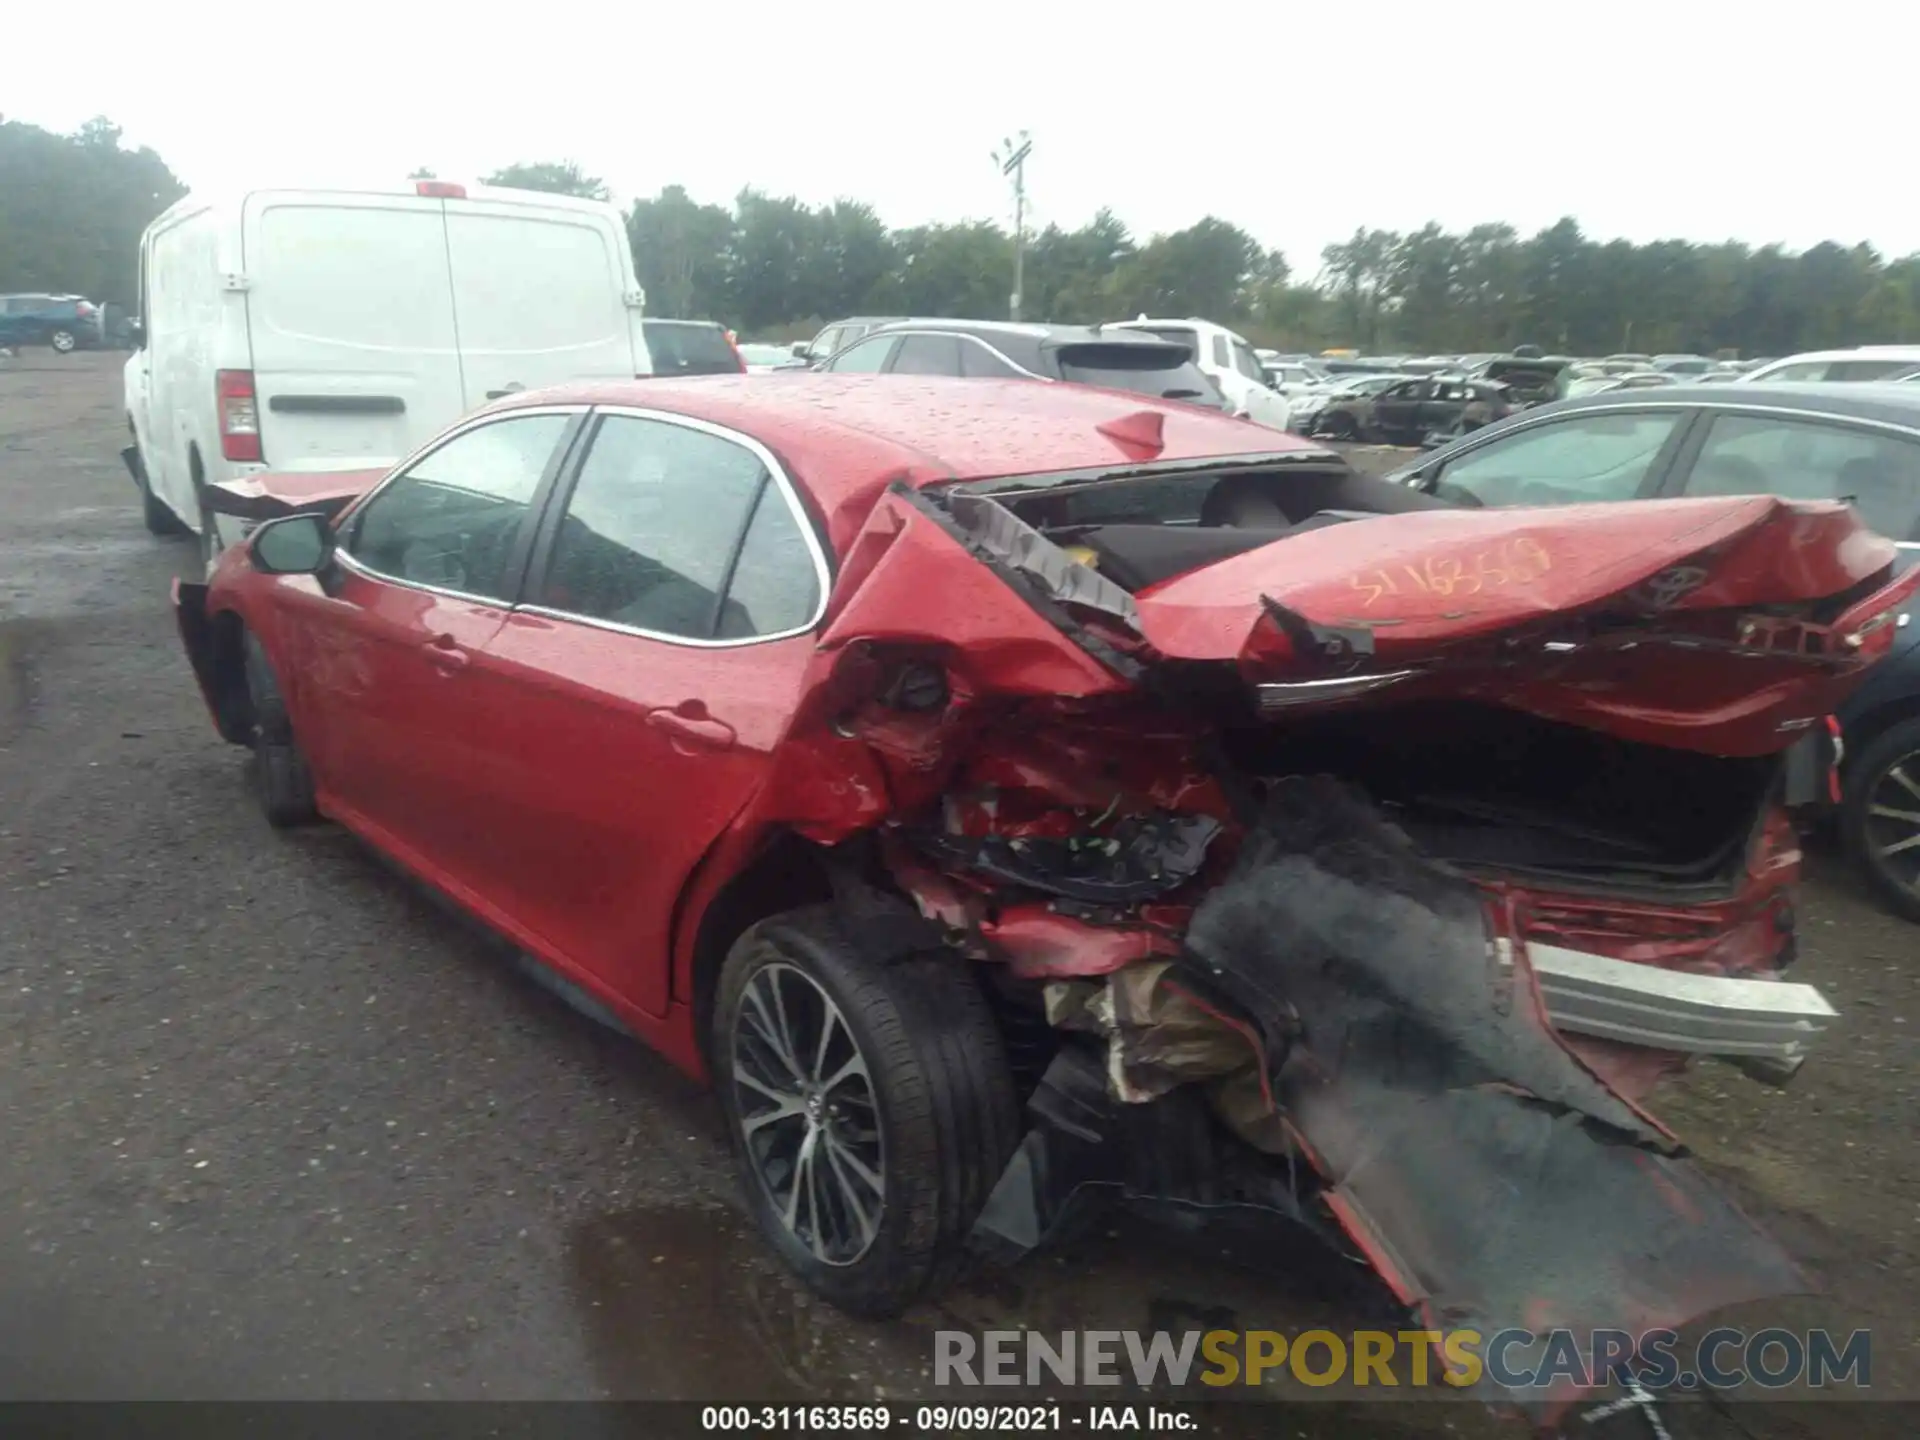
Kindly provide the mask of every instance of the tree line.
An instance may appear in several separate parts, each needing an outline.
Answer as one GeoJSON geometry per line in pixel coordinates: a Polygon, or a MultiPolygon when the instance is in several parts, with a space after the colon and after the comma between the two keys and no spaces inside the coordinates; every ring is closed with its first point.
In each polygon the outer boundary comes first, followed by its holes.
{"type": "MultiPolygon", "coordinates": [[[[1138,238],[1108,209],[1073,230],[1051,224],[1026,238],[1022,308],[1025,317],[1081,324],[1145,314],[1207,316],[1280,348],[1458,353],[1531,343],[1566,353],[1730,351],[1751,357],[1858,343],[1920,341],[1920,254],[1889,259],[1865,244],[1820,243],[1802,252],[1732,243],[1594,241],[1569,217],[1529,237],[1497,222],[1454,233],[1432,224],[1409,233],[1363,227],[1325,249],[1309,275],[1238,227],[1212,215],[1178,231],[1138,238]]],[[[989,319],[1008,315],[1015,242],[1005,227],[981,220],[890,229],[869,205],[845,199],[821,207],[747,188],[729,206],[699,202],[673,184],[628,209],[626,225],[651,314],[722,320],[747,335],[794,334],[841,315],[910,314],[989,319]]],[[[139,232],[185,189],[153,150],[123,148],[119,129],[103,117],[66,136],[0,117],[0,290],[63,289],[101,300],[132,300],[139,232]]],[[[608,185],[570,161],[514,163],[485,177],[484,183],[607,199],[608,185]]]]}

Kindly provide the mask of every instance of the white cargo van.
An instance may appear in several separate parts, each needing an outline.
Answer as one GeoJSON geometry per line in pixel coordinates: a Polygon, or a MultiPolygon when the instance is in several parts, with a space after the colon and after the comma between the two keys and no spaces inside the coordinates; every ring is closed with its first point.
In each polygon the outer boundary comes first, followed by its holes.
{"type": "Polygon", "coordinates": [[[651,371],[641,327],[641,297],[621,216],[610,204],[531,192],[422,181],[398,191],[258,189],[227,200],[190,196],[169,208],[145,231],[140,252],[140,346],[126,367],[126,409],[133,442],[126,455],[155,532],[192,530],[217,547],[203,487],[259,470],[332,471],[383,467],[406,455],[463,413],[509,391],[577,379],[634,377],[651,371]]]}

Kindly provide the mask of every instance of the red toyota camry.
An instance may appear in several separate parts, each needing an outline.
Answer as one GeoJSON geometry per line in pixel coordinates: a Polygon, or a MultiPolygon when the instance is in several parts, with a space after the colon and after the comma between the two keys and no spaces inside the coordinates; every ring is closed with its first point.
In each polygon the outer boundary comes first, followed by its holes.
{"type": "Polygon", "coordinates": [[[1174,402],[1042,382],[792,374],[637,383],[520,394],[467,418],[387,474],[253,476],[213,497],[251,533],[176,599],[185,646],[222,738],[249,748],[270,822],[336,821],[498,930],[576,997],[720,1087],[756,1219],[805,1282],[847,1309],[888,1314],[937,1284],[971,1245],[1024,1252],[1091,1196],[1263,1208],[1361,1251],[1404,1304],[1453,1324],[1644,1328],[1802,1283],[1780,1248],[1713,1192],[1643,1103],[1661,1073],[1705,1054],[1786,1076],[1834,1014],[1814,987],[1790,980],[1798,851],[1786,811],[1820,785],[1824,719],[1882,650],[1915,582],[1845,505],[1731,497],[1527,510],[1469,510],[1361,475],[1309,442],[1174,402]]]}

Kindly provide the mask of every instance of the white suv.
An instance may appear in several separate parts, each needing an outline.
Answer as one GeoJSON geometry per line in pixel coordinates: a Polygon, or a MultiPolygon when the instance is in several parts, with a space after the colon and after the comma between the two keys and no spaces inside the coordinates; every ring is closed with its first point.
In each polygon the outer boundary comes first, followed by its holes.
{"type": "Polygon", "coordinates": [[[1291,415],[1290,401],[1271,387],[1253,347],[1240,335],[1214,323],[1198,319],[1152,319],[1144,316],[1132,321],[1114,322],[1102,328],[1125,328],[1145,331],[1188,347],[1196,366],[1216,382],[1237,414],[1276,429],[1288,429],[1291,415]]]}

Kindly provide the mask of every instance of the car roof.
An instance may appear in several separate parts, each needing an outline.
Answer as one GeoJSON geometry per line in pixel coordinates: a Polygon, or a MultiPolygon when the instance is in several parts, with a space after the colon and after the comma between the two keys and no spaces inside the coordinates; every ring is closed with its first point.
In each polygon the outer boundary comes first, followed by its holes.
{"type": "Polygon", "coordinates": [[[1768,361],[1762,368],[1793,363],[1865,359],[1898,360],[1910,359],[1920,363],[1920,345],[1878,345],[1872,346],[1802,352],[1768,361]]]}
{"type": "Polygon", "coordinates": [[[826,513],[836,546],[851,540],[836,520],[851,508],[863,516],[888,481],[898,478],[917,484],[1263,455],[1336,457],[1321,444],[1205,408],[1124,392],[1030,380],[776,371],[756,374],[578,383],[516,393],[486,408],[491,414],[536,405],[593,404],[658,410],[733,429],[764,444],[798,477],[826,513]],[[1161,452],[1145,462],[1096,427],[1145,411],[1164,414],[1161,452]]]}
{"type": "Polygon", "coordinates": [[[1161,337],[1136,330],[1097,326],[1004,321],[951,320],[920,318],[886,324],[870,334],[944,332],[988,338],[997,335],[1015,335],[1053,343],[1107,343],[1163,347],[1174,344],[1161,337]]]}

